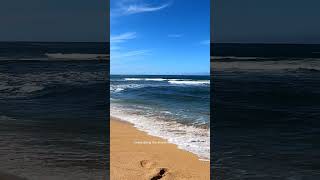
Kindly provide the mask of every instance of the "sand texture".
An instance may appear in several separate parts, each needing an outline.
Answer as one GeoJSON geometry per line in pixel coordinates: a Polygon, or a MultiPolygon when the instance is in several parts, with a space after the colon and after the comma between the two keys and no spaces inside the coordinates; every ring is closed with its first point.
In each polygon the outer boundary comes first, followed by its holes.
{"type": "Polygon", "coordinates": [[[207,161],[200,161],[196,155],[186,151],[178,149],[176,145],[168,143],[164,140],[160,138],[148,135],[148,134],[137,129],[131,124],[121,121],[115,118],[111,118],[110,126],[110,172],[111,180],[154,180],[158,179],[165,180],[181,180],[185,179],[200,180],[210,180],[210,163],[207,161]]]}

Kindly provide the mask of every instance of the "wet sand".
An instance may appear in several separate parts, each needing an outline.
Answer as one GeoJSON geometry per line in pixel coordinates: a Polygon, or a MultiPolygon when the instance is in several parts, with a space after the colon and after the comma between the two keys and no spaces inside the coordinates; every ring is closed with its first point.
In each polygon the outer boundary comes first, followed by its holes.
{"type": "Polygon", "coordinates": [[[200,161],[196,155],[192,153],[179,149],[173,144],[167,143],[167,141],[160,138],[148,135],[148,134],[137,129],[131,124],[112,117],[111,116],[110,129],[110,175],[112,180],[154,180],[158,179],[169,180],[173,179],[176,180],[184,179],[201,180],[210,180],[210,163],[207,161],[200,161]]]}

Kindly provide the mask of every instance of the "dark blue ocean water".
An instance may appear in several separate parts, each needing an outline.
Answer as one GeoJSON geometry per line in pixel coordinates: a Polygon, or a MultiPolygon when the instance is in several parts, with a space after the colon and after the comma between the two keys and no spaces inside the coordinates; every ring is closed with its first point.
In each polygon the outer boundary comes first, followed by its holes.
{"type": "Polygon", "coordinates": [[[0,162],[1,160],[0,171],[11,173],[31,179],[103,179],[106,175],[107,162],[106,149],[106,131],[108,114],[107,110],[108,88],[108,76],[109,70],[106,57],[107,44],[99,43],[24,43],[0,43],[0,162]]]}
{"type": "Polygon", "coordinates": [[[110,88],[111,92],[111,115],[132,123],[138,128],[151,134],[157,136],[167,139],[169,142],[177,144],[181,148],[197,154],[201,159],[209,159],[210,153],[210,131],[209,127],[210,123],[210,76],[170,76],[158,75],[146,76],[112,75],[110,88]]]}
{"type": "Polygon", "coordinates": [[[212,50],[212,87],[211,92],[213,97],[212,106],[212,158],[213,178],[220,180],[258,179],[291,180],[313,180],[320,179],[320,146],[318,142],[320,138],[320,53],[320,45],[284,45],[238,44],[214,44],[212,50]]]}

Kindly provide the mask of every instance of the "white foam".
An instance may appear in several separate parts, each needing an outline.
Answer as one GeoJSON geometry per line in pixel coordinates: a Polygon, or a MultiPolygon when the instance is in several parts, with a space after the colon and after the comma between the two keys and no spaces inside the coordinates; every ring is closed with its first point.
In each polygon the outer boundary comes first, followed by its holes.
{"type": "Polygon", "coordinates": [[[145,78],[146,81],[165,81],[169,79],[157,78],[145,78]]]}
{"type": "Polygon", "coordinates": [[[170,80],[169,83],[173,84],[177,84],[192,85],[197,85],[206,84],[210,84],[210,80],[198,80],[194,81],[188,80],[170,80]]]}
{"type": "Polygon", "coordinates": [[[143,85],[135,84],[119,84],[117,85],[111,85],[110,87],[110,91],[116,93],[123,91],[127,89],[131,89],[143,87],[143,85]]]}
{"type": "Polygon", "coordinates": [[[117,87],[113,88],[111,86],[111,91],[114,92],[120,92],[124,90],[124,88],[117,87]]]}
{"type": "Polygon", "coordinates": [[[193,85],[206,84],[210,84],[210,80],[200,80],[184,79],[173,79],[157,78],[124,78],[124,80],[129,81],[166,81],[171,84],[178,84],[193,85]]]}
{"type": "Polygon", "coordinates": [[[158,78],[125,78],[126,81],[166,81],[170,79],[158,78]]]}
{"type": "MultiPolygon", "coordinates": [[[[136,83],[118,84],[114,84],[112,83],[110,86],[110,91],[114,93],[118,93],[127,89],[134,89],[148,87],[154,87],[165,86],[172,85],[170,86],[179,85],[194,85],[192,86],[199,85],[206,85],[210,84],[210,80],[195,80],[177,79],[173,79],[153,78],[124,78],[125,81],[164,81],[168,83],[169,84],[145,84],[147,83],[142,84],[136,83]]],[[[112,82],[122,81],[124,80],[112,80],[112,77],[111,80],[112,82]]]]}
{"type": "Polygon", "coordinates": [[[141,78],[125,78],[126,81],[140,81],[144,79],[141,78]]]}
{"type": "Polygon", "coordinates": [[[131,123],[138,129],[146,132],[151,135],[159,137],[165,139],[170,143],[176,144],[179,148],[193,153],[198,155],[199,159],[208,160],[210,159],[210,130],[182,124],[174,121],[167,121],[154,117],[138,115],[137,113],[132,112],[128,109],[123,108],[119,105],[115,104],[111,104],[110,112],[112,116],[131,123]]]}

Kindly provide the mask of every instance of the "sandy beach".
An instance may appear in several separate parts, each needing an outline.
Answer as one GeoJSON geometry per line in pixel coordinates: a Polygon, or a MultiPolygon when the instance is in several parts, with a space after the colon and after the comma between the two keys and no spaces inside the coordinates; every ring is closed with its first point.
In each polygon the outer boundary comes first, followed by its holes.
{"type": "Polygon", "coordinates": [[[210,163],[207,161],[200,161],[196,155],[186,151],[178,149],[176,145],[167,143],[167,141],[160,138],[148,135],[148,134],[137,129],[131,124],[112,117],[110,124],[110,175],[112,180],[128,180],[126,179],[135,180],[154,180],[158,179],[171,180],[171,179],[178,180],[183,179],[206,180],[210,179],[210,163]]]}

